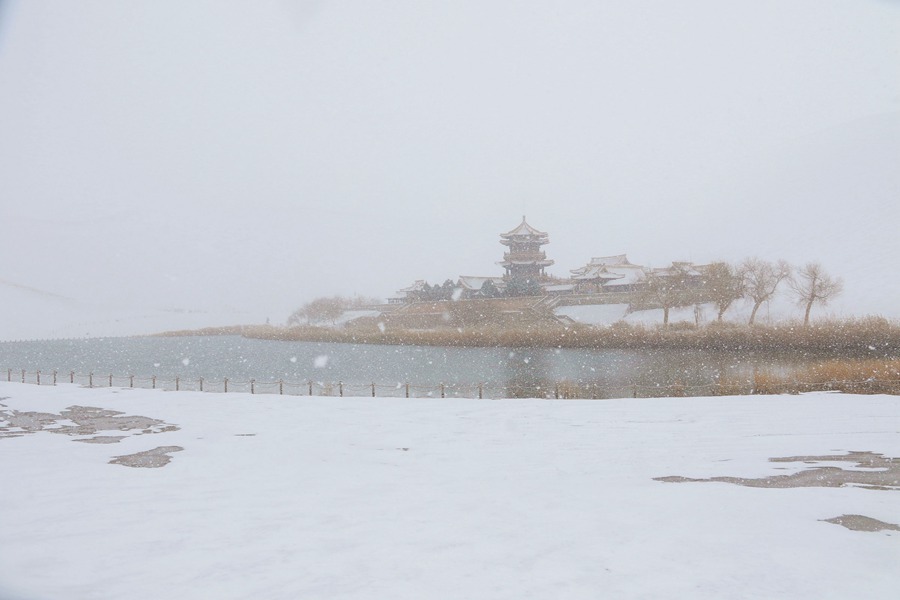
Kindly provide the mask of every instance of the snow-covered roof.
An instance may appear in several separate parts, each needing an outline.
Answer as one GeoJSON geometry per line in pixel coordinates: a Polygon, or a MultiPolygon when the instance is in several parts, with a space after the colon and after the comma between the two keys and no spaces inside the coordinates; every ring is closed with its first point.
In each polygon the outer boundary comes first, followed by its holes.
{"type": "Polygon", "coordinates": [[[425,285],[425,280],[417,280],[410,286],[397,291],[398,294],[407,294],[413,292],[418,292],[423,290],[425,285]]]}
{"type": "Polygon", "coordinates": [[[631,285],[645,280],[645,272],[644,267],[630,263],[625,254],[611,256],[593,257],[587,265],[570,271],[574,280],[602,280],[605,286],[616,286],[631,285]]]}
{"type": "Polygon", "coordinates": [[[694,265],[693,263],[685,261],[673,261],[672,265],[667,267],[651,269],[654,274],[661,277],[667,277],[677,275],[686,275],[690,277],[700,277],[705,273],[710,265],[694,265]]]}
{"type": "Polygon", "coordinates": [[[528,224],[524,215],[523,216],[522,222],[514,229],[506,233],[501,234],[500,237],[506,239],[514,237],[536,237],[547,238],[548,234],[545,232],[539,231],[528,224]]]}
{"type": "Polygon", "coordinates": [[[592,265],[615,266],[623,265],[636,266],[629,262],[626,254],[619,254],[621,255],[616,255],[601,257],[592,257],[589,264],[592,265]]]}
{"type": "Polygon", "coordinates": [[[626,276],[621,273],[616,273],[609,270],[604,266],[596,265],[590,265],[571,271],[573,275],[571,279],[580,280],[594,280],[596,279],[609,281],[623,278],[626,276]]]}
{"type": "Polygon", "coordinates": [[[604,284],[607,287],[620,286],[627,285],[631,285],[645,281],[646,275],[644,269],[635,265],[630,265],[626,267],[624,266],[608,269],[612,272],[622,274],[622,278],[610,281],[604,284]]]}
{"type": "Polygon", "coordinates": [[[496,264],[503,266],[515,264],[516,265],[528,265],[549,266],[555,263],[552,259],[538,260],[530,260],[526,259],[520,260],[513,259],[499,262],[496,264]]]}

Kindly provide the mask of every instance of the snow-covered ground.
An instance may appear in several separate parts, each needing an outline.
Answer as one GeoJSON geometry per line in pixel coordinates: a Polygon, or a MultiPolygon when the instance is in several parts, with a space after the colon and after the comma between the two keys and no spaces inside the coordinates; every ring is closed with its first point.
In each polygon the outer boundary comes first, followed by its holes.
{"type": "MultiPolygon", "coordinates": [[[[629,304],[607,304],[601,305],[564,306],[555,309],[555,314],[568,317],[579,323],[600,326],[608,326],[618,322],[650,326],[663,324],[663,309],[656,309],[628,312],[629,304]]],[[[756,319],[757,323],[768,324],[802,319],[802,310],[795,304],[780,297],[779,300],[763,304],[759,309],[756,319]]],[[[697,312],[693,306],[671,308],[669,319],[670,323],[682,322],[706,324],[717,320],[717,309],[713,303],[700,304],[697,312]]],[[[752,309],[752,301],[743,299],[736,302],[723,316],[723,320],[733,323],[746,324],[752,309]]],[[[812,314],[812,319],[841,318],[847,316],[832,311],[827,307],[817,307],[812,314]]]]}
{"type": "MultiPolygon", "coordinates": [[[[582,401],[338,399],[27,385],[1,382],[0,447],[4,480],[0,497],[0,596],[5,600],[82,599],[511,598],[775,598],[894,599],[900,586],[900,531],[855,531],[823,520],[857,514],[889,524],[900,524],[897,481],[880,490],[860,487],[749,487],[722,482],[667,483],[653,478],[673,476],[761,478],[815,468],[806,461],[770,462],[770,458],[832,456],[867,451],[900,458],[900,398],[810,393],[801,396],[582,401]],[[144,464],[170,463],[154,468],[135,468],[109,460],[159,448],[144,464]],[[122,411],[120,416],[75,409],[73,405],[122,411]]],[[[823,463],[856,472],[868,469],[835,461],[823,463]]]]}

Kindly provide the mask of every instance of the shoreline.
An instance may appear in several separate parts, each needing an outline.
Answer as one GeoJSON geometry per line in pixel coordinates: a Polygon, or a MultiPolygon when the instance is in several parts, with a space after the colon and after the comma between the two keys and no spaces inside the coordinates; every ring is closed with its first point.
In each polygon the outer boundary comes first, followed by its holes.
{"type": "Polygon", "coordinates": [[[236,335],[251,339],[328,343],[462,347],[536,348],[599,350],[696,351],[724,352],[750,355],[762,353],[777,356],[802,354],[806,357],[856,359],[900,359],[900,326],[881,318],[866,318],[856,320],[823,322],[805,327],[795,324],[742,326],[713,324],[702,327],[673,327],[667,328],[619,324],[604,328],[583,325],[549,326],[542,324],[527,324],[522,328],[484,326],[452,329],[380,329],[376,327],[353,327],[340,329],[312,326],[279,327],[270,325],[243,325],[160,332],[148,337],[175,337],[236,335]]]}

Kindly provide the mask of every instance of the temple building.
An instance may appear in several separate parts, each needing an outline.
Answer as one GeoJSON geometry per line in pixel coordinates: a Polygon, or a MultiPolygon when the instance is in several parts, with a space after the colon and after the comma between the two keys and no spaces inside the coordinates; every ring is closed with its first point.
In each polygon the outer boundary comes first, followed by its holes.
{"type": "Polygon", "coordinates": [[[627,292],[634,291],[646,278],[646,267],[629,263],[626,254],[618,255],[602,257],[594,257],[587,265],[570,271],[572,280],[576,285],[576,290],[580,293],[619,292],[627,292]]]}
{"type": "Polygon", "coordinates": [[[522,221],[515,229],[500,235],[502,244],[508,247],[509,251],[504,253],[503,261],[496,263],[505,268],[504,278],[507,282],[507,287],[520,287],[524,290],[539,284],[546,277],[545,268],[553,264],[553,260],[547,259],[545,252],[541,251],[541,246],[549,243],[549,235],[538,230],[529,225],[524,215],[522,221]]]}

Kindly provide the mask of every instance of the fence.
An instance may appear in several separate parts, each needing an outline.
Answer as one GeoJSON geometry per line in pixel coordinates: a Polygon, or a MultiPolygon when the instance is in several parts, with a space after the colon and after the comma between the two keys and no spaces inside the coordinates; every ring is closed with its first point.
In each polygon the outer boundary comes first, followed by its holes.
{"type": "Polygon", "coordinates": [[[123,375],[50,371],[46,372],[7,369],[7,380],[40,385],[76,384],[88,387],[113,387],[220,393],[241,393],[299,396],[360,396],[406,398],[496,398],[595,399],[741,395],[836,391],[866,394],[878,393],[900,395],[900,380],[878,380],[806,382],[789,379],[775,381],[767,377],[758,381],[756,374],[745,380],[727,381],[723,380],[702,384],[687,384],[680,382],[664,384],[618,384],[586,383],[569,381],[532,383],[527,385],[482,383],[421,385],[406,383],[392,384],[306,381],[216,379],[148,376],[123,375]]]}

